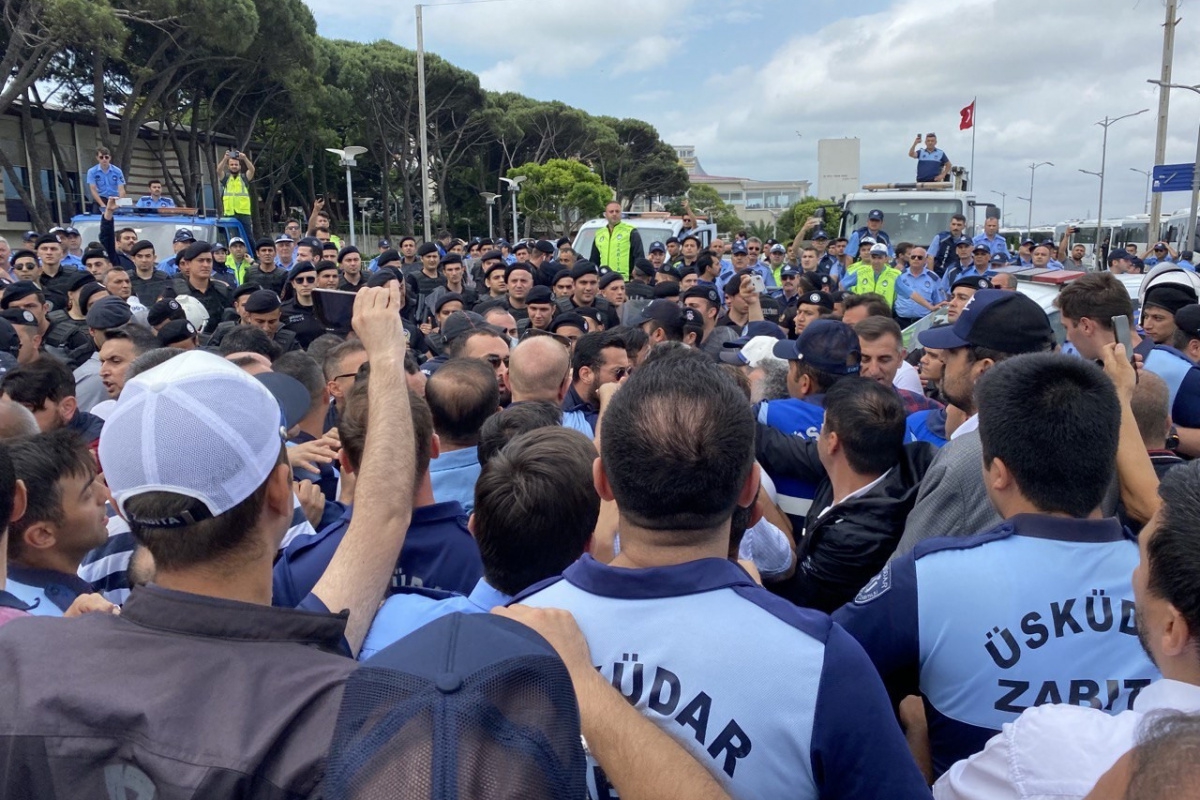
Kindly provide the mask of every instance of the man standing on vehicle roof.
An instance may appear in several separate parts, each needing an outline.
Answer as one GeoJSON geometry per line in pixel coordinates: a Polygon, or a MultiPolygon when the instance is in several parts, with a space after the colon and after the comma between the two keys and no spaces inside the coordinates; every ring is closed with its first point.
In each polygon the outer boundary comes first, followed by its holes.
{"type": "Polygon", "coordinates": [[[937,182],[944,181],[949,175],[952,165],[949,159],[943,151],[937,147],[937,139],[936,134],[930,133],[925,135],[925,149],[918,150],[921,140],[921,135],[916,136],[908,154],[910,158],[918,159],[916,182],[937,182]]]}
{"type": "Polygon", "coordinates": [[[249,182],[253,180],[256,168],[247,155],[236,150],[228,150],[217,166],[217,176],[222,188],[222,212],[224,216],[237,218],[244,228],[248,236],[253,238],[249,182]]]}
{"type": "Polygon", "coordinates": [[[612,201],[606,205],[605,214],[607,225],[597,231],[589,259],[594,264],[612,269],[620,273],[624,279],[628,279],[634,262],[639,258],[644,257],[643,245],[639,233],[632,225],[623,221],[620,202],[612,201]]]}
{"type": "Polygon", "coordinates": [[[125,185],[126,181],[121,169],[111,163],[111,154],[108,148],[101,147],[96,150],[97,163],[88,170],[86,177],[88,188],[95,205],[93,213],[100,213],[107,204],[108,198],[124,198],[126,194],[125,185]]]}
{"type": "Polygon", "coordinates": [[[866,226],[855,230],[850,237],[846,251],[858,257],[861,238],[870,238],[876,243],[886,245],[888,257],[894,255],[889,236],[882,228],[884,215],[880,209],[873,209],[869,211],[866,226]]]}

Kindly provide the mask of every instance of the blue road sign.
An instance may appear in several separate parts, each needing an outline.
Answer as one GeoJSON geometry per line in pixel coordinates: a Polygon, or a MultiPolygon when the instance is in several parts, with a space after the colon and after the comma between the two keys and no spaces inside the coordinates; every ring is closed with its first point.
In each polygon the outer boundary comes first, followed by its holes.
{"type": "Polygon", "coordinates": [[[1182,164],[1160,165],[1153,166],[1152,177],[1152,192],[1188,192],[1192,191],[1192,184],[1196,164],[1190,163],[1182,164]]]}

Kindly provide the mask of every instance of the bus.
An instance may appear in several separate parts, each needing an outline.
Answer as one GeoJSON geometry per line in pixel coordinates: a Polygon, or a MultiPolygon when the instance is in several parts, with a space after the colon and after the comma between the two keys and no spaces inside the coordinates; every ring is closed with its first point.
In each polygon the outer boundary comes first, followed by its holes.
{"type": "MultiPolygon", "coordinates": [[[[1162,224],[1158,240],[1165,241],[1180,252],[1187,250],[1193,251],[1197,249],[1194,245],[1190,246],[1186,245],[1184,241],[1186,234],[1187,221],[1190,214],[1190,207],[1176,211],[1168,216],[1164,214],[1165,218],[1162,224]]],[[[1194,234],[1193,241],[1195,242],[1197,238],[1194,234]]]]}
{"type": "MultiPolygon", "coordinates": [[[[1069,229],[1074,229],[1069,240],[1069,245],[1082,244],[1085,249],[1084,263],[1092,264],[1097,246],[1097,220],[1072,220],[1060,223],[1055,226],[1052,237],[1056,245],[1060,242],[1069,229]]],[[[1102,221],[1099,229],[1101,249],[1106,252],[1119,245],[1117,237],[1123,221],[1116,218],[1102,221]]]]}
{"type": "Polygon", "coordinates": [[[1017,253],[1020,243],[1027,238],[1031,239],[1036,243],[1055,238],[1055,231],[1053,227],[1041,226],[1032,229],[1020,228],[1003,228],[998,232],[1005,240],[1010,252],[1017,253]]]}

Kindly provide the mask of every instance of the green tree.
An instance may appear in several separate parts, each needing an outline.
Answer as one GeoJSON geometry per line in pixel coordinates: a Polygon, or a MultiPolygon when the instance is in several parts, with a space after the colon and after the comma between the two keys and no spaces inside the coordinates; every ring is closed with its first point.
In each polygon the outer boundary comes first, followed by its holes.
{"type": "Polygon", "coordinates": [[[722,233],[729,233],[745,227],[745,223],[738,217],[733,207],[722,200],[716,190],[710,186],[702,184],[693,184],[685,196],[676,197],[666,203],[667,212],[678,215],[685,212],[684,200],[686,199],[692,211],[717,225],[718,231],[722,233]]]}
{"type": "Polygon", "coordinates": [[[686,192],[689,186],[686,170],[680,165],[675,150],[660,139],[657,130],[650,124],[641,120],[603,117],[598,119],[614,132],[614,139],[602,148],[596,159],[596,166],[606,183],[614,187],[617,200],[628,210],[638,198],[659,196],[670,197],[686,192]]]}
{"type": "MultiPolygon", "coordinates": [[[[818,208],[825,208],[825,221],[822,227],[828,236],[832,238],[838,236],[841,219],[841,208],[835,204],[816,198],[808,197],[795,204],[781,214],[777,222],[777,240],[788,244],[793,240],[808,219],[812,218],[818,208]]],[[[806,234],[810,239],[816,232],[815,227],[806,234]]]]}
{"type": "Polygon", "coordinates": [[[551,159],[544,164],[528,163],[508,171],[508,177],[526,176],[519,193],[519,209],[526,217],[526,232],[550,235],[566,235],[582,221],[600,215],[612,196],[612,191],[594,171],[580,161],[561,159],[551,159]]]}

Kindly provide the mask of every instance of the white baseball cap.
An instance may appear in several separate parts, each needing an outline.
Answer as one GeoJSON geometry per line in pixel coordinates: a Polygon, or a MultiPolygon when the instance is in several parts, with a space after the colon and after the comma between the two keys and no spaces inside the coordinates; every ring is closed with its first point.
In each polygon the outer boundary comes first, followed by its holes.
{"type": "Polygon", "coordinates": [[[869,252],[872,255],[878,254],[887,255],[888,253],[888,247],[881,243],[872,246],[869,252]]]}
{"type": "Polygon", "coordinates": [[[280,407],[271,391],[240,368],[215,354],[197,350],[184,353],[128,381],[101,432],[98,455],[116,504],[126,518],[141,525],[162,528],[181,527],[225,513],[256,492],[278,463],[285,434],[280,425],[280,407]],[[177,516],[153,520],[131,518],[124,505],[129,498],[150,492],[169,492],[196,499],[196,503],[177,516]]]}

